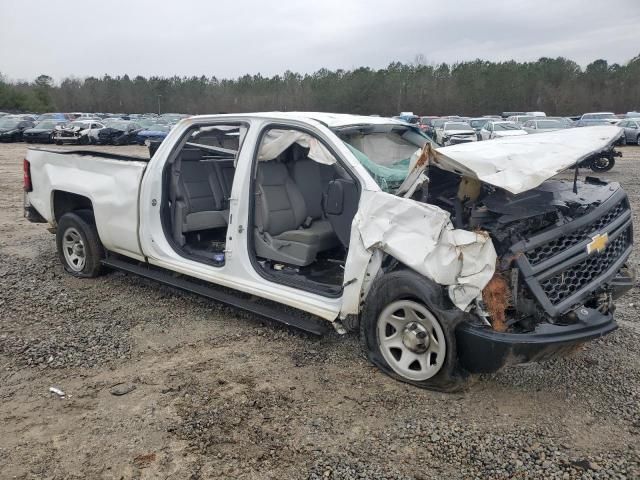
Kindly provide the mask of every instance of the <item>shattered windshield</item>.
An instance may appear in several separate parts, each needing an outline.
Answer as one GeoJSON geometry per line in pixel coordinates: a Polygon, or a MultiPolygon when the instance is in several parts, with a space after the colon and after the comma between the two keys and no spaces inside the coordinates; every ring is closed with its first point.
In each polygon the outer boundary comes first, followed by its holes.
{"type": "Polygon", "coordinates": [[[368,125],[345,127],[335,132],[342,139],[357,159],[369,173],[384,192],[393,193],[407,177],[412,156],[420,151],[430,139],[416,129],[393,125],[368,125]]]}

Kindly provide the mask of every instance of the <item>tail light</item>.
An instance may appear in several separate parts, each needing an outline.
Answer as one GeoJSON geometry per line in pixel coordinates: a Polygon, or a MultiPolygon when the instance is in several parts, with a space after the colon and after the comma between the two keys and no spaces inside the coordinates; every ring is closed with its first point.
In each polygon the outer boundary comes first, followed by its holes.
{"type": "Polygon", "coordinates": [[[30,164],[28,160],[24,158],[23,165],[23,183],[24,191],[28,192],[32,191],[32,186],[30,170],[30,164]]]}

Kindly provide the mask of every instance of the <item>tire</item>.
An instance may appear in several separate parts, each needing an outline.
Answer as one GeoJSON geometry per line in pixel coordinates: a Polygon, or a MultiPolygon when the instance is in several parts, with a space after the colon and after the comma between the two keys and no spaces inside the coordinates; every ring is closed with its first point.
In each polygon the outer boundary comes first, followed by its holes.
{"type": "Polygon", "coordinates": [[[636,143],[639,147],[640,145],[640,135],[638,135],[638,137],[636,139],[636,143]]]}
{"type": "Polygon", "coordinates": [[[56,236],[56,243],[59,258],[65,270],[71,275],[82,278],[91,278],[99,276],[103,270],[101,261],[104,256],[104,251],[96,229],[93,214],[90,210],[82,210],[65,214],[59,219],[56,236]]]}
{"type": "Polygon", "coordinates": [[[80,136],[79,142],[78,140],[79,145],[88,145],[89,143],[89,138],[86,136],[82,136],[81,138],[80,136]]]}
{"type": "Polygon", "coordinates": [[[56,139],[55,144],[60,146],[63,145],[63,142],[59,140],[57,140],[56,139]]]}
{"type": "Polygon", "coordinates": [[[621,146],[625,146],[627,145],[626,134],[623,134],[620,139],[619,143],[621,146]]]}
{"type": "Polygon", "coordinates": [[[422,388],[446,392],[459,391],[465,387],[467,374],[458,366],[455,331],[460,320],[454,320],[454,315],[444,315],[446,308],[441,287],[410,270],[399,270],[383,275],[373,286],[367,297],[360,323],[361,342],[369,360],[386,374],[398,380],[422,388]]]}
{"type": "Polygon", "coordinates": [[[605,172],[610,170],[614,167],[615,163],[615,158],[611,157],[612,158],[606,157],[602,157],[593,160],[590,164],[591,171],[598,172],[605,172]]]}

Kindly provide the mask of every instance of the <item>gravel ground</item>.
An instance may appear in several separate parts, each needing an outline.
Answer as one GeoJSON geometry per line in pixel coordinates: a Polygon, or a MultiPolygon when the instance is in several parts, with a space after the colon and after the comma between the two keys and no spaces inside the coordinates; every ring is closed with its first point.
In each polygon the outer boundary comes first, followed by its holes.
{"type": "MultiPolygon", "coordinates": [[[[321,339],[265,322],[254,316],[115,271],[95,280],[78,280],[64,273],[56,258],[54,236],[22,219],[21,163],[27,147],[21,143],[0,146],[0,478],[159,478],[336,479],[519,478],[640,478],[640,354],[639,289],[635,289],[618,303],[619,330],[565,359],[508,368],[496,374],[474,378],[467,393],[450,395],[419,390],[387,378],[363,359],[356,336],[339,337],[333,333],[321,339]],[[51,386],[64,391],[64,398],[48,390],[51,386]]],[[[624,184],[636,209],[640,205],[640,148],[625,147],[623,160],[606,177],[624,184]]],[[[106,150],[144,154],[141,147],[102,147],[106,150]]]]}

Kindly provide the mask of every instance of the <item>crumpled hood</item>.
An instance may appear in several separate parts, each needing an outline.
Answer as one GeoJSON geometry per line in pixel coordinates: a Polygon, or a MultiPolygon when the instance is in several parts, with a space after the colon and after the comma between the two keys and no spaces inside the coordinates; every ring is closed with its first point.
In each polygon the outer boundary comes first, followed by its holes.
{"type": "Polygon", "coordinates": [[[504,189],[515,194],[529,190],[538,186],[546,180],[592,155],[609,149],[622,134],[622,129],[615,126],[595,126],[591,127],[574,128],[531,135],[508,137],[487,141],[462,144],[435,149],[434,164],[443,169],[461,174],[504,189]]]}

